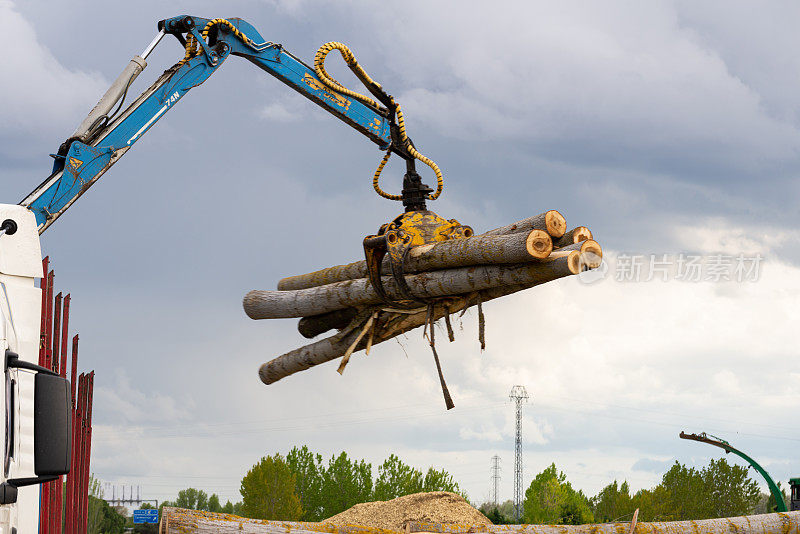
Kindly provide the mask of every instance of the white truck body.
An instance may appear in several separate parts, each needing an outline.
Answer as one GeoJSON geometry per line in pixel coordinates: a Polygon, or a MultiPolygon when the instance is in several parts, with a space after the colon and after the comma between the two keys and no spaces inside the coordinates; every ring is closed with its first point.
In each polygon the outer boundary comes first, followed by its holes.
{"type": "MultiPolygon", "coordinates": [[[[0,204],[0,220],[13,219],[19,227],[14,235],[0,235],[0,355],[8,349],[18,354],[20,360],[38,364],[41,320],[41,290],[35,286],[35,279],[43,276],[41,249],[35,219],[30,211],[21,206],[0,204]]],[[[0,482],[5,482],[11,478],[34,477],[34,378],[31,373],[15,369],[6,369],[4,357],[4,381],[0,404],[4,418],[5,434],[3,450],[4,459],[0,482]]],[[[18,488],[17,503],[0,505],[0,534],[25,534],[38,532],[40,484],[18,488]]]]}

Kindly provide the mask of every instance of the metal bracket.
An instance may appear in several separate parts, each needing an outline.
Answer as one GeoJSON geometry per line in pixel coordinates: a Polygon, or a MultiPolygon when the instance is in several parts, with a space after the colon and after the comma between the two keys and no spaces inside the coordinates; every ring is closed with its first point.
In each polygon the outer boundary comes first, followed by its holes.
{"type": "Polygon", "coordinates": [[[395,306],[407,306],[388,296],[382,282],[382,270],[384,257],[388,254],[393,277],[399,292],[404,300],[410,301],[409,308],[415,308],[424,303],[412,293],[405,279],[403,266],[405,255],[410,248],[411,237],[401,229],[392,229],[387,231],[382,235],[369,236],[365,238],[363,243],[369,279],[374,289],[383,300],[395,306]]]}

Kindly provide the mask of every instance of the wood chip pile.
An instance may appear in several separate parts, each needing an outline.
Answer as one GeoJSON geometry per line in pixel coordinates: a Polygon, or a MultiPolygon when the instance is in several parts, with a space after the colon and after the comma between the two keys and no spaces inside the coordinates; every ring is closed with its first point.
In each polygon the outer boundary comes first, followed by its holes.
{"type": "Polygon", "coordinates": [[[473,507],[461,496],[448,492],[430,492],[407,495],[391,500],[358,504],[343,512],[323,521],[323,523],[341,526],[350,525],[358,525],[398,531],[402,531],[409,522],[429,522],[445,524],[472,525],[488,526],[492,524],[484,515],[473,507]]]}

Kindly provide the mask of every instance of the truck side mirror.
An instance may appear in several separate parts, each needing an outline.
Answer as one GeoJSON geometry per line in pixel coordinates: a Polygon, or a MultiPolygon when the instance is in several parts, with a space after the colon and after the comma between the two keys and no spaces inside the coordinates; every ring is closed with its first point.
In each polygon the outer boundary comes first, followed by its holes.
{"type": "Polygon", "coordinates": [[[34,471],[37,476],[46,476],[51,475],[60,476],[69,472],[71,460],[71,441],[70,437],[71,421],[71,394],[69,381],[57,375],[56,376],[39,372],[35,377],[34,404],[34,471]]]}
{"type": "Polygon", "coordinates": [[[69,472],[71,461],[71,394],[69,381],[51,370],[23,360],[19,360],[18,355],[8,350],[5,355],[6,370],[13,368],[28,370],[36,373],[34,379],[34,471],[35,477],[9,479],[0,485],[0,504],[8,504],[16,502],[17,488],[51,481],[69,472]]]}

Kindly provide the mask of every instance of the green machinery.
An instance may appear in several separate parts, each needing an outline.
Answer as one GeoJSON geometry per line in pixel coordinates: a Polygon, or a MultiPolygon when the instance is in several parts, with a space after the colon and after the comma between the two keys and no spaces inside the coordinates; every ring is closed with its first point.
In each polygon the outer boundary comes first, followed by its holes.
{"type": "MultiPolygon", "coordinates": [[[[766,471],[754,460],[747,455],[732,446],[726,441],[714,436],[708,436],[705,432],[698,434],[687,434],[682,431],[679,436],[682,439],[692,440],[720,447],[728,453],[734,453],[749,463],[766,481],[772,495],[776,502],[776,507],[778,512],[784,512],[788,511],[787,507],[780,490],[774,481],[766,471]]],[[[791,510],[800,510],[800,477],[790,479],[791,495],[791,510]]]]}

